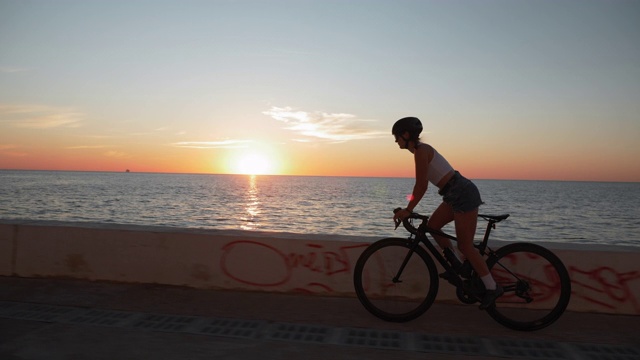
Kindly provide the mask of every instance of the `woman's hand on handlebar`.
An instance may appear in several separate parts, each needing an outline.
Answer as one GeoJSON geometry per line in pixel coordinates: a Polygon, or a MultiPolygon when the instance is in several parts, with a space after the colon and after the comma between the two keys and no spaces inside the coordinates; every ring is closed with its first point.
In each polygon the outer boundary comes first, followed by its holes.
{"type": "Polygon", "coordinates": [[[411,212],[406,209],[396,208],[394,211],[394,221],[397,228],[402,223],[407,230],[412,234],[416,234],[417,228],[412,225],[409,219],[419,219],[423,221],[423,225],[430,217],[411,212]]]}
{"type": "Polygon", "coordinates": [[[394,209],[394,216],[395,228],[397,229],[401,223],[402,223],[407,230],[412,233],[416,232],[415,231],[415,227],[414,229],[410,224],[408,220],[413,214],[408,209],[404,208],[398,208],[394,209]]]}
{"type": "Polygon", "coordinates": [[[394,211],[394,218],[393,216],[394,221],[399,222],[408,218],[411,214],[412,213],[405,208],[403,209],[396,209],[396,211],[394,211]]]}

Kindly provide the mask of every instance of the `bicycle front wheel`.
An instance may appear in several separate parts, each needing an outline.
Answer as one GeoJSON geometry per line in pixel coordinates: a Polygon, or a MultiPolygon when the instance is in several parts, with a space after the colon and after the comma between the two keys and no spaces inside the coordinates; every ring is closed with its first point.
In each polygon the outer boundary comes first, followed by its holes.
{"type": "Polygon", "coordinates": [[[553,323],[563,314],[569,302],[571,293],[571,283],[567,269],[556,255],[544,247],[529,243],[518,243],[505,246],[496,251],[495,255],[489,258],[488,266],[496,282],[502,286],[505,291],[504,295],[497,299],[495,306],[487,309],[488,314],[499,323],[514,330],[529,331],[541,329],[553,323]]]}
{"type": "Polygon", "coordinates": [[[404,322],[412,320],[425,313],[435,300],[438,289],[438,280],[437,269],[432,259],[421,246],[417,246],[412,251],[409,239],[387,238],[378,241],[369,246],[359,257],[354,270],[354,286],[358,298],[365,308],[374,315],[386,321],[399,322],[404,322]],[[402,266],[406,259],[406,266],[402,266]]]}

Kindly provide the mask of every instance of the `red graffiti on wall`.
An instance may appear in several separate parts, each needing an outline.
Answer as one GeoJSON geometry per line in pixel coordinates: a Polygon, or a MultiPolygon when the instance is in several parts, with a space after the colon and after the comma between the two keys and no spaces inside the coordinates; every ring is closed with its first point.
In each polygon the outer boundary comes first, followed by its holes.
{"type": "Polygon", "coordinates": [[[640,271],[619,272],[612,268],[606,266],[588,270],[583,270],[571,265],[569,268],[573,287],[573,295],[578,296],[588,302],[610,309],[614,309],[625,303],[630,303],[633,307],[636,313],[640,312],[640,304],[632,289],[631,283],[640,279],[640,271]],[[575,291],[580,287],[582,291],[575,291]]]}
{"type": "MultiPolygon", "coordinates": [[[[231,242],[223,246],[220,264],[222,273],[233,281],[247,285],[264,288],[280,287],[291,282],[293,276],[299,271],[307,271],[315,274],[306,285],[288,290],[310,293],[334,293],[332,286],[336,281],[331,279],[337,276],[346,276],[350,278],[356,261],[360,254],[368,245],[361,243],[330,249],[323,243],[307,243],[304,251],[284,252],[271,244],[258,241],[241,240],[231,242]],[[260,272],[260,267],[247,265],[255,261],[267,268],[260,272]]],[[[611,267],[599,267],[592,269],[583,269],[566,263],[572,282],[572,297],[582,299],[599,307],[615,309],[629,303],[636,313],[640,313],[640,302],[638,298],[637,284],[640,280],[640,271],[619,271],[611,267]]],[[[533,287],[537,290],[534,294],[537,301],[557,297],[559,290],[559,280],[554,271],[546,271],[543,266],[539,268],[543,273],[533,277],[538,280],[533,287]]],[[[507,261],[516,266],[519,262],[536,262],[536,258],[520,258],[512,257],[507,261]]],[[[494,276],[499,283],[504,274],[496,269],[494,276]]],[[[519,275],[526,277],[525,273],[519,275]]]]}
{"type": "MultiPolygon", "coordinates": [[[[350,257],[350,250],[366,248],[367,244],[361,244],[342,246],[335,251],[326,249],[325,245],[314,243],[306,244],[307,251],[284,253],[274,246],[257,241],[241,240],[226,244],[222,249],[222,255],[220,263],[222,272],[229,278],[237,282],[248,285],[267,288],[281,286],[288,283],[297,269],[305,269],[328,278],[341,274],[350,275],[354,259],[358,257],[361,250],[357,250],[357,255],[350,257]],[[263,272],[255,271],[255,267],[246,266],[247,262],[257,261],[270,266],[263,272]]],[[[314,293],[330,293],[334,291],[329,284],[315,281],[308,283],[306,287],[293,289],[301,292],[314,293]]]]}
{"type": "MultiPolygon", "coordinates": [[[[609,309],[619,308],[624,304],[630,304],[636,313],[640,313],[640,304],[633,291],[631,283],[640,279],[640,271],[620,272],[611,267],[599,267],[587,270],[571,265],[567,266],[572,284],[572,297],[581,299],[592,304],[609,309]]],[[[538,301],[543,301],[557,297],[560,290],[560,283],[557,274],[549,264],[536,269],[541,271],[540,276],[530,277],[525,274],[517,274],[522,278],[527,278],[530,282],[532,291],[531,296],[538,301]]],[[[516,265],[520,262],[531,263],[536,271],[535,264],[539,257],[533,254],[526,258],[519,259],[513,256],[504,259],[508,268],[512,270],[507,262],[516,265]]],[[[493,275],[499,283],[503,277],[508,278],[510,275],[498,267],[494,267],[493,275]]],[[[511,301],[508,295],[501,298],[506,301],[511,301]]]]}
{"type": "MultiPolygon", "coordinates": [[[[560,280],[552,265],[537,254],[524,252],[522,253],[513,253],[501,259],[499,265],[494,266],[490,271],[498,284],[512,284],[514,280],[514,274],[519,279],[526,280],[530,287],[528,293],[535,301],[541,303],[549,300],[554,301],[560,293],[560,280]]],[[[514,292],[506,292],[499,300],[500,302],[511,303],[523,302],[524,300],[514,292]]]]}

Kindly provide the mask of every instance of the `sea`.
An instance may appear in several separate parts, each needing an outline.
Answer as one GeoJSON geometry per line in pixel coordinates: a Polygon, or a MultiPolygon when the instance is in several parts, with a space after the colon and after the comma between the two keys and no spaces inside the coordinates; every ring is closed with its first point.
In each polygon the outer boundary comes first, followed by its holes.
{"type": "MultiPolygon", "coordinates": [[[[139,173],[0,170],[0,220],[34,220],[163,226],[189,228],[375,237],[405,237],[409,234],[402,228],[394,229],[392,209],[406,206],[408,194],[413,190],[414,178],[329,177],[297,176],[139,173]]],[[[484,214],[511,214],[508,219],[498,224],[492,235],[492,240],[640,246],[640,183],[500,180],[473,180],[480,190],[484,202],[479,211],[484,214]]],[[[415,211],[429,215],[441,202],[435,187],[431,187],[415,211]]],[[[476,240],[480,240],[486,224],[480,219],[476,240]]],[[[443,230],[453,232],[453,226],[449,225],[443,230]]]]}

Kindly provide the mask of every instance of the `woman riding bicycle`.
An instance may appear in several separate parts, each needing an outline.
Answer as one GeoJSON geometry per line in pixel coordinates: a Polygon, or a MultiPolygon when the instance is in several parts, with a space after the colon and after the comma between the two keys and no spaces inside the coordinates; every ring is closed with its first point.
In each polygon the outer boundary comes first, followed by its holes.
{"type": "MultiPolygon", "coordinates": [[[[472,182],[453,169],[446,159],[431,146],[421,142],[419,136],[423,129],[421,121],[414,117],[406,117],[399,120],[393,125],[392,132],[400,149],[406,149],[414,155],[416,180],[410,200],[406,208],[399,211],[394,215],[394,220],[403,220],[408,217],[424,195],[430,182],[439,188],[439,194],[443,197],[443,201],[433,213],[429,219],[428,226],[434,229],[439,230],[447,224],[454,221],[458,244],[458,248],[481,278],[484,284],[486,291],[479,308],[484,310],[494,304],[496,299],[504,293],[503,289],[496,283],[479,251],[472,245],[477,225],[478,209],[482,202],[478,189],[472,182]]],[[[448,248],[455,254],[451,241],[445,237],[433,236],[443,250],[448,248]]],[[[441,275],[446,278],[447,274],[441,275]]]]}

